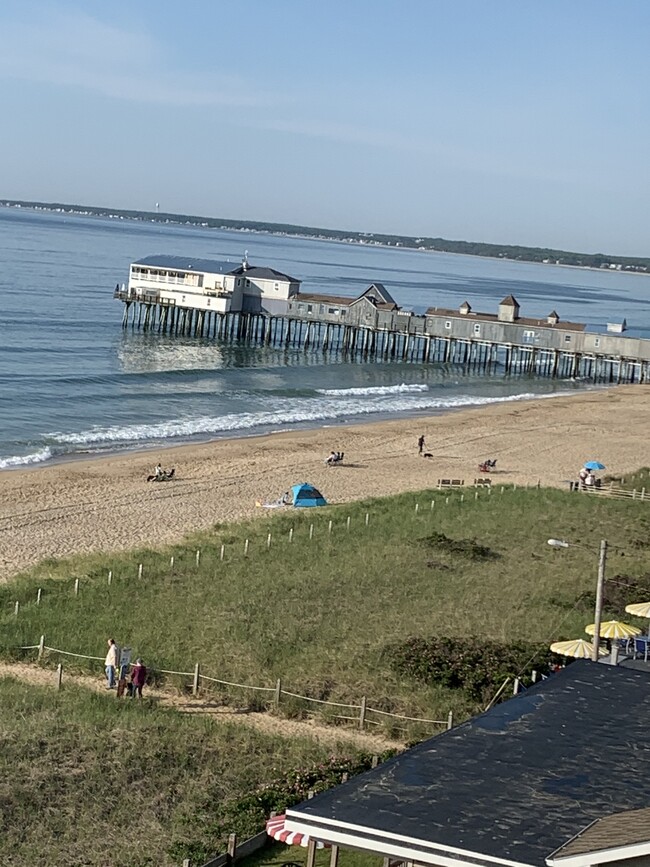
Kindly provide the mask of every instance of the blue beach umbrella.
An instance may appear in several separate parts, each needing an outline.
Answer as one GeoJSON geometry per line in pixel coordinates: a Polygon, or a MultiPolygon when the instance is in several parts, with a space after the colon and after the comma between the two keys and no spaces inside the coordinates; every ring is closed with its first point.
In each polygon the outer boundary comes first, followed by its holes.
{"type": "Polygon", "coordinates": [[[597,461],[589,461],[584,464],[585,468],[589,470],[602,470],[606,469],[605,465],[597,461]]]}

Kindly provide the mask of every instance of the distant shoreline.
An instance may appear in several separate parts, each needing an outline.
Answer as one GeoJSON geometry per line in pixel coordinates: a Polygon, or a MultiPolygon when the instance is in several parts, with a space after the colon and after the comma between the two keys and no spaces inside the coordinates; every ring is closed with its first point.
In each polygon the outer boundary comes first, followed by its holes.
{"type": "Polygon", "coordinates": [[[11,209],[106,219],[157,223],[163,225],[187,226],[262,235],[332,242],[367,247],[377,247],[415,252],[438,253],[493,259],[502,262],[519,262],[609,273],[639,274],[643,276],[650,274],[650,258],[610,256],[603,254],[587,254],[543,248],[436,239],[386,234],[315,228],[303,226],[176,214],[60,203],[26,201],[0,198],[0,206],[11,209]],[[562,261],[570,257],[579,261],[562,261]]]}

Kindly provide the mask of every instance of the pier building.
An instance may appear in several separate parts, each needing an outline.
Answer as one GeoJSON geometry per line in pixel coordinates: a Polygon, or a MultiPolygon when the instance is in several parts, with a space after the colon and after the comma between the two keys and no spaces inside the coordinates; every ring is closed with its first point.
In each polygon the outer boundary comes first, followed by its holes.
{"type": "Polygon", "coordinates": [[[139,302],[148,305],[156,304],[189,310],[210,311],[223,314],[240,312],[278,314],[286,313],[288,300],[299,292],[301,281],[268,267],[251,266],[246,257],[237,268],[230,262],[165,255],[152,255],[132,263],[130,267],[128,287],[123,287],[127,303],[139,302]]]}
{"type": "Polygon", "coordinates": [[[430,307],[422,315],[399,306],[383,283],[372,283],[358,297],[300,292],[300,281],[271,268],[251,266],[246,260],[234,269],[231,264],[166,256],[150,256],[132,264],[128,286],[116,286],[115,297],[124,302],[123,326],[278,346],[335,351],[369,358],[457,364],[480,371],[500,367],[507,372],[533,373],[551,377],[581,377],[597,382],[650,382],[650,340],[625,336],[626,320],[602,333],[588,331],[584,323],[563,321],[554,309],[542,318],[522,316],[519,303],[512,295],[505,296],[494,313],[475,311],[467,300],[456,309],[430,307]]]}

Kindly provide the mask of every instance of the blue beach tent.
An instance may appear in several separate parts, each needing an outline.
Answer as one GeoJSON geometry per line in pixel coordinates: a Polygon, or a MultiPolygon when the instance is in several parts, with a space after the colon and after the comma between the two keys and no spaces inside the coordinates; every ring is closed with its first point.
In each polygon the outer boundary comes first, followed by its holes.
{"type": "Polygon", "coordinates": [[[328,504],[325,499],[317,489],[308,483],[295,484],[291,489],[294,507],[309,507],[324,506],[328,504]]]}

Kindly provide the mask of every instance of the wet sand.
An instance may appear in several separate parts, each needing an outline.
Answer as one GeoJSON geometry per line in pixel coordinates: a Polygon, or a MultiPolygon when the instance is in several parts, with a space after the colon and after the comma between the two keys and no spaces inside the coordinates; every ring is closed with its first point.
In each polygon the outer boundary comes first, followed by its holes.
{"type": "Polygon", "coordinates": [[[597,459],[606,464],[608,473],[624,475],[650,463],[650,386],[636,385],[537,400],[499,404],[429,417],[286,433],[252,438],[227,440],[0,473],[0,579],[5,579],[44,558],[175,542],[191,531],[208,528],[216,523],[259,516],[255,501],[274,500],[293,483],[307,480],[317,486],[331,503],[434,487],[439,478],[459,478],[471,485],[478,475],[478,460],[497,458],[493,482],[558,486],[575,477],[584,460],[597,459]],[[164,466],[176,466],[177,480],[157,485],[144,481],[159,459],[164,466]],[[323,461],[331,449],[345,451],[346,459],[342,466],[327,468],[323,461]],[[426,439],[427,459],[418,456],[417,440],[422,433],[426,439]]]}

